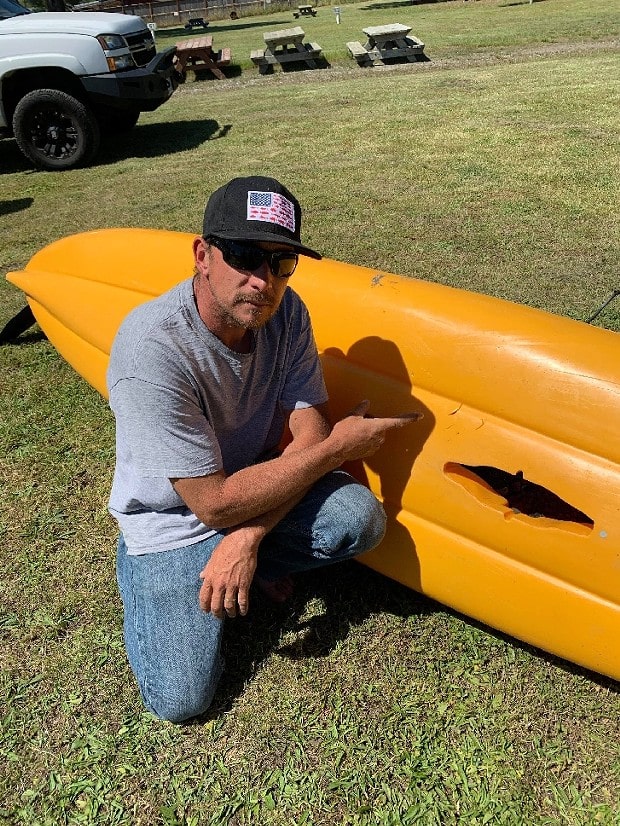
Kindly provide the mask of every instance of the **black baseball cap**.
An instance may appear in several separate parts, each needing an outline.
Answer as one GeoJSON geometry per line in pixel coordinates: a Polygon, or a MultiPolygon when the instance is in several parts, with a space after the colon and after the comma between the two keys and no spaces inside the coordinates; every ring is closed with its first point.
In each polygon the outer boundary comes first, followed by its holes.
{"type": "Polygon", "coordinates": [[[319,253],[303,245],[300,238],[301,218],[301,207],[294,195],[276,179],[262,176],[237,177],[212,193],[206,205],[203,223],[203,238],[213,237],[240,241],[259,241],[285,244],[302,254],[317,259],[323,257],[319,253]]]}

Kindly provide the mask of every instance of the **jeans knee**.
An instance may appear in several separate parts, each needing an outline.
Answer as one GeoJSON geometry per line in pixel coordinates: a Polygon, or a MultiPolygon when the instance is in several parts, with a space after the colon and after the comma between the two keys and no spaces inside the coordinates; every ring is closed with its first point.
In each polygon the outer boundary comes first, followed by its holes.
{"type": "Polygon", "coordinates": [[[367,502],[364,510],[360,513],[359,517],[362,523],[360,526],[359,543],[362,547],[360,552],[368,551],[375,547],[381,542],[385,535],[387,518],[383,506],[370,491],[368,491],[367,502]]]}
{"type": "Polygon", "coordinates": [[[371,491],[362,485],[356,484],[345,493],[349,499],[348,507],[341,511],[342,520],[343,538],[345,544],[351,543],[351,550],[354,555],[360,554],[370,550],[380,543],[385,534],[386,526],[386,515],[383,507],[371,491]]]}
{"type": "Polygon", "coordinates": [[[223,657],[217,654],[211,662],[203,661],[198,668],[193,668],[186,662],[177,665],[178,667],[172,671],[163,671],[156,675],[152,671],[149,677],[140,681],[140,692],[146,708],[158,718],[174,723],[180,723],[205,713],[211,705],[224,667],[223,657]]]}
{"type": "Polygon", "coordinates": [[[173,723],[181,723],[205,713],[211,706],[215,692],[215,685],[207,690],[200,690],[199,686],[195,691],[190,688],[176,692],[168,691],[157,694],[151,691],[147,697],[143,690],[142,694],[143,700],[147,709],[159,719],[173,723]]]}

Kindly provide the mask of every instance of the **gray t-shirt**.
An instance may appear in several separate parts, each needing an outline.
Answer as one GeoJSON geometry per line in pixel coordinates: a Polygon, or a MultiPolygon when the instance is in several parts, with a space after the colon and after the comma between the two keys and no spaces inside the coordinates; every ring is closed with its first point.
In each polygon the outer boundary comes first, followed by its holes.
{"type": "Polygon", "coordinates": [[[108,508],[118,522],[131,555],[168,550],[195,543],[215,533],[189,510],[168,480],[208,475],[223,469],[227,475],[272,455],[279,443],[288,411],[324,403],[327,395],[307,308],[289,287],[275,316],[255,333],[251,353],[241,354],[231,350],[209,331],[197,312],[191,282],[189,278],[163,295],[136,308],[123,322],[113,344],[107,376],[110,404],[116,418],[116,469],[108,508]]]}

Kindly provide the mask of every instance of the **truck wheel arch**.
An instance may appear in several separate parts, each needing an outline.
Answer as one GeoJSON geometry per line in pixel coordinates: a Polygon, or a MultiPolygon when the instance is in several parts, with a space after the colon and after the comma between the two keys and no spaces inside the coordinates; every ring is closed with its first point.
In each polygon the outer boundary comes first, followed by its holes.
{"type": "Polygon", "coordinates": [[[55,89],[66,93],[85,103],[87,99],[80,81],[70,70],[55,66],[44,66],[33,69],[21,69],[6,75],[2,77],[1,90],[2,104],[7,123],[11,124],[16,107],[20,100],[28,93],[41,88],[55,89]]]}

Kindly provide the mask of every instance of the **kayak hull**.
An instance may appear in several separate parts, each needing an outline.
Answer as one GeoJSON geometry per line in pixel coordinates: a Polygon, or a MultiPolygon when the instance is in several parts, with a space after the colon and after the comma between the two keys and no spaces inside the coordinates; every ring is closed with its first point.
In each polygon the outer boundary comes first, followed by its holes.
{"type": "MultiPolygon", "coordinates": [[[[383,501],[389,520],[384,543],[359,561],[402,583],[492,627],[590,669],[620,680],[620,438],[620,335],[491,297],[334,261],[302,258],[291,283],[309,308],[325,372],[334,417],[345,415],[361,398],[368,398],[375,416],[422,410],[424,419],[389,436],[379,453],[352,469],[383,501]]],[[[41,249],[22,270],[6,277],[24,291],[36,318],[60,354],[98,391],[105,395],[105,375],[112,339],[129,310],[193,274],[192,235],[155,230],[111,229],[70,236],[41,249]]]]}

